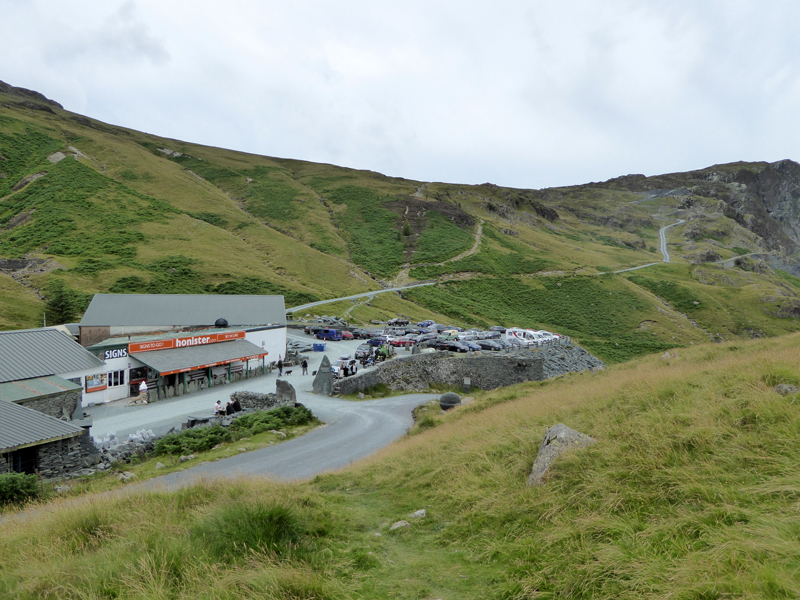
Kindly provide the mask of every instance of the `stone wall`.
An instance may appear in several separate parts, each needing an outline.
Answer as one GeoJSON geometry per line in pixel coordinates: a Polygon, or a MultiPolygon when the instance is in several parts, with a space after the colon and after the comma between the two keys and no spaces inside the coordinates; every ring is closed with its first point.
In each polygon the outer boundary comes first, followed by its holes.
{"type": "Polygon", "coordinates": [[[38,447],[38,469],[40,476],[46,479],[52,479],[72,475],[81,470],[96,464],[99,460],[99,453],[87,431],[75,437],[45,444],[38,447]]]}
{"type": "Polygon", "coordinates": [[[82,389],[79,389],[52,395],[36,398],[17,403],[22,406],[53,417],[59,419],[66,416],[66,420],[70,420],[73,414],[81,402],[82,389]]]}
{"type": "Polygon", "coordinates": [[[428,389],[431,384],[462,385],[465,378],[470,378],[472,386],[487,390],[523,382],[543,379],[543,359],[532,356],[504,355],[484,355],[476,356],[454,355],[448,352],[434,352],[393,359],[373,369],[339,381],[339,394],[352,394],[381,383],[395,390],[411,391],[428,389]]]}
{"type": "Polygon", "coordinates": [[[339,394],[353,394],[381,383],[394,390],[417,391],[428,389],[430,384],[463,385],[465,378],[469,378],[472,387],[488,390],[523,382],[547,379],[565,373],[601,368],[605,365],[578,345],[564,344],[535,349],[518,351],[512,354],[500,353],[491,353],[468,355],[445,352],[426,353],[392,359],[368,371],[362,371],[358,375],[339,380],[339,394]]]}
{"type": "Polygon", "coordinates": [[[238,399],[243,409],[260,410],[268,410],[285,406],[294,406],[295,402],[281,399],[275,394],[267,393],[265,394],[246,391],[239,391],[229,395],[232,400],[238,399]]]}

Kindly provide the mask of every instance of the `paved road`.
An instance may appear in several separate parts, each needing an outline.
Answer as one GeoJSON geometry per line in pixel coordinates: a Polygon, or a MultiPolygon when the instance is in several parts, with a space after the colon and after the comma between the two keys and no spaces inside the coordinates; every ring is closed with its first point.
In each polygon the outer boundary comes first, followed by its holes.
{"type": "MultiPolygon", "coordinates": [[[[292,369],[292,375],[282,377],[295,387],[298,401],[307,406],[325,425],[302,437],[271,447],[200,466],[157,479],[153,485],[177,486],[196,477],[232,476],[238,474],[260,474],[282,479],[304,479],[325,471],[341,468],[382,448],[404,435],[413,423],[411,412],[418,405],[437,396],[429,394],[419,394],[367,401],[355,402],[321,396],[311,393],[312,375],[302,376],[298,367],[292,369]]],[[[177,430],[188,416],[206,417],[212,415],[214,402],[219,399],[226,401],[233,391],[246,389],[257,392],[275,392],[276,372],[258,378],[205,390],[189,395],[140,406],[125,407],[125,400],[87,408],[93,420],[92,435],[100,439],[113,430],[120,440],[140,429],[151,429],[160,436],[175,426],[177,430]]],[[[307,353],[310,373],[317,370],[324,354],[334,361],[340,354],[351,354],[361,341],[328,342],[326,353],[307,353]]],[[[303,334],[289,334],[289,338],[311,341],[310,337],[303,334]]]]}
{"type": "Polygon", "coordinates": [[[672,224],[661,228],[659,232],[660,242],[660,249],[663,256],[663,262],[668,263],[670,262],[670,257],[668,252],[668,248],[666,238],[666,230],[677,225],[687,222],[681,219],[676,222],[672,224]]]}
{"type": "Polygon", "coordinates": [[[427,283],[422,283],[405,286],[389,288],[362,293],[344,297],[319,301],[292,307],[286,309],[286,313],[293,313],[298,311],[305,310],[318,306],[326,304],[338,302],[343,300],[356,299],[366,297],[372,298],[374,295],[383,293],[394,292],[425,286],[435,285],[436,282],[425,282],[427,283]]]}

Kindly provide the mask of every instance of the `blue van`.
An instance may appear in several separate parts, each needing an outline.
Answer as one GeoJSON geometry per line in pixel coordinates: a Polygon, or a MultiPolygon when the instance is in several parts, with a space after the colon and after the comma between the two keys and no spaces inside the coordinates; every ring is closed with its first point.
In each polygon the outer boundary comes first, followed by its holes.
{"type": "Polygon", "coordinates": [[[343,339],[341,330],[325,328],[318,331],[315,336],[317,339],[333,341],[340,341],[343,339]]]}

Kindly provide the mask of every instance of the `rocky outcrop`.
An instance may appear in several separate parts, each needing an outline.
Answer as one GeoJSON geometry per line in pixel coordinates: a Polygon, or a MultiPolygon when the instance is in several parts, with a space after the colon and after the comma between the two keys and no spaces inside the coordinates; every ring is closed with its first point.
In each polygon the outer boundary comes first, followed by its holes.
{"type": "Polygon", "coordinates": [[[592,445],[596,443],[595,439],[559,423],[553,427],[547,428],[527,481],[529,486],[541,484],[545,474],[554,461],[562,454],[567,451],[592,445]]]}
{"type": "Polygon", "coordinates": [[[320,394],[329,395],[333,392],[334,378],[331,369],[331,364],[326,354],[324,355],[316,375],[312,384],[312,389],[315,394],[320,394]]]}

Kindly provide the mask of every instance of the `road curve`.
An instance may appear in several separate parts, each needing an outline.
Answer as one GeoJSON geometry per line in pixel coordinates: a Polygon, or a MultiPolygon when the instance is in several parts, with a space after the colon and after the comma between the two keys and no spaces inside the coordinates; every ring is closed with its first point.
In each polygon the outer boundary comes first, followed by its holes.
{"type": "Polygon", "coordinates": [[[681,219],[674,223],[661,228],[659,232],[660,242],[660,248],[663,258],[663,262],[668,263],[670,262],[670,257],[668,252],[668,248],[666,238],[666,230],[677,225],[687,222],[681,219]]]}
{"type": "Polygon", "coordinates": [[[199,479],[235,477],[245,475],[257,475],[286,481],[307,479],[321,473],[342,468],[377,451],[403,436],[413,423],[412,411],[416,406],[438,396],[431,394],[423,394],[357,402],[322,397],[317,400],[304,399],[304,404],[326,424],[301,437],[269,447],[201,465],[144,482],[135,487],[142,489],[173,489],[191,484],[199,479]]]}

